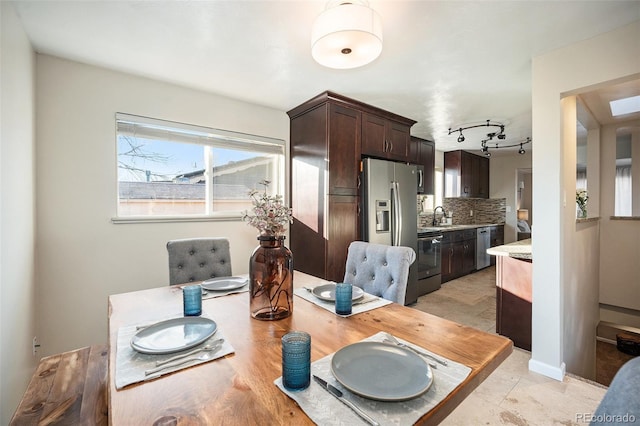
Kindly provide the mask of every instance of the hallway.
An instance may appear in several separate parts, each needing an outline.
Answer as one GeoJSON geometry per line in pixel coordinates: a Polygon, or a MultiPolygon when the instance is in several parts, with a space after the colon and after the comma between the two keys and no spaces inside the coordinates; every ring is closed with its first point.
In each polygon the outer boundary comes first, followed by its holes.
{"type": "MultiPolygon", "coordinates": [[[[584,379],[567,374],[562,382],[528,371],[529,352],[515,347],[512,355],[473,392],[442,424],[453,425],[487,424],[544,425],[555,424],[572,425],[587,424],[583,416],[591,413],[595,410],[606,391],[606,387],[584,379]]],[[[495,267],[490,267],[444,284],[440,290],[421,297],[413,308],[495,334],[495,267]]]]}

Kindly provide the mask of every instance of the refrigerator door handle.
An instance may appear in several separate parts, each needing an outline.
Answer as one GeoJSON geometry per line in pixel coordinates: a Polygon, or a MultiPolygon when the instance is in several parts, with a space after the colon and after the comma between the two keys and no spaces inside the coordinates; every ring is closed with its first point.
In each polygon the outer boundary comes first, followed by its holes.
{"type": "Polygon", "coordinates": [[[392,210],[394,227],[392,237],[392,245],[396,246],[399,245],[402,228],[402,209],[399,192],[399,185],[397,181],[393,181],[391,186],[392,192],[392,210]]]}

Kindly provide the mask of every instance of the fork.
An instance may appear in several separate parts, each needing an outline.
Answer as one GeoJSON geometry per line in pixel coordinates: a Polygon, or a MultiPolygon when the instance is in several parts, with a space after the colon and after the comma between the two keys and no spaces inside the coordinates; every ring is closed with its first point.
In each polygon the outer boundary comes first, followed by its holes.
{"type": "Polygon", "coordinates": [[[148,376],[163,370],[170,368],[177,367],[189,362],[196,361],[205,361],[212,358],[213,354],[219,350],[222,346],[222,344],[217,344],[219,345],[214,346],[211,351],[207,351],[197,356],[180,359],[173,362],[169,363],[149,369],[145,371],[145,376],[148,376]]]}
{"type": "Polygon", "coordinates": [[[202,347],[192,350],[192,351],[163,360],[156,361],[156,366],[160,366],[177,360],[197,354],[200,352],[204,352],[213,350],[224,342],[224,339],[220,338],[202,347]]]}
{"type": "Polygon", "coordinates": [[[384,340],[388,342],[408,349],[412,351],[421,356],[426,357],[442,365],[447,366],[447,361],[434,356],[426,352],[418,350],[409,345],[403,343],[397,340],[395,337],[388,333],[385,333],[385,338],[384,340]]]}

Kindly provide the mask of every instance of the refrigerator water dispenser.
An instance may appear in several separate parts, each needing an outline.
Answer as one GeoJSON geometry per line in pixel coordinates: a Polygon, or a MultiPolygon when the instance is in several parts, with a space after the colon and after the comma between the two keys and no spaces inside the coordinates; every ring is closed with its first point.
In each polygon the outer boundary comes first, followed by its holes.
{"type": "Polygon", "coordinates": [[[376,212],[376,232],[379,233],[385,232],[389,232],[390,228],[390,200],[376,200],[375,204],[376,212]]]}

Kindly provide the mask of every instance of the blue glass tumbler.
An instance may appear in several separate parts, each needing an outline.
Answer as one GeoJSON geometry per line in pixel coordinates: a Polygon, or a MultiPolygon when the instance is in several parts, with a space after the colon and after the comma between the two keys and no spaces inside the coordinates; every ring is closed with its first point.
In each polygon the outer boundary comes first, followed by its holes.
{"type": "Polygon", "coordinates": [[[183,288],[183,308],[184,316],[200,316],[202,313],[202,289],[200,285],[191,285],[183,288]]]}
{"type": "Polygon", "coordinates": [[[344,283],[337,283],[335,290],[335,310],[336,314],[341,315],[350,315],[352,312],[352,284],[344,283]]]}
{"type": "Polygon", "coordinates": [[[311,337],[308,333],[301,331],[291,331],[283,336],[281,340],[282,344],[282,382],[284,387],[289,390],[302,390],[307,388],[310,383],[310,367],[311,337]]]}

